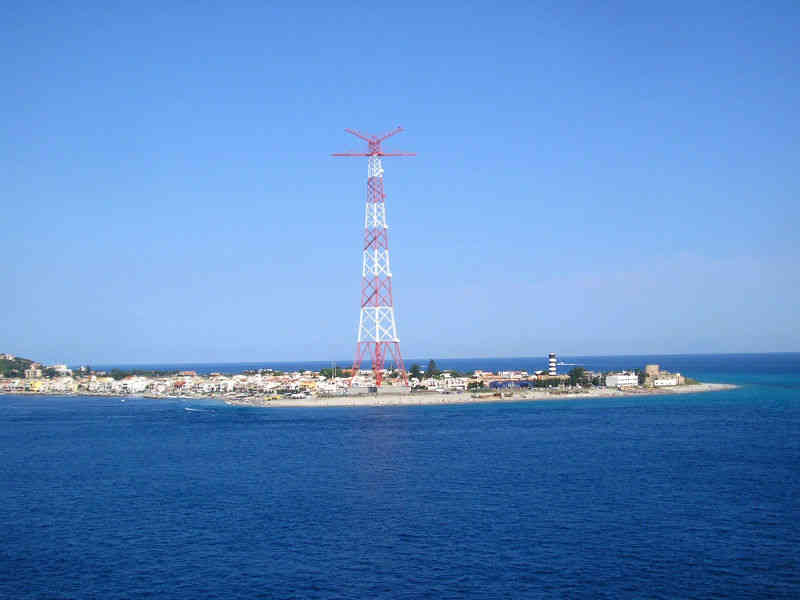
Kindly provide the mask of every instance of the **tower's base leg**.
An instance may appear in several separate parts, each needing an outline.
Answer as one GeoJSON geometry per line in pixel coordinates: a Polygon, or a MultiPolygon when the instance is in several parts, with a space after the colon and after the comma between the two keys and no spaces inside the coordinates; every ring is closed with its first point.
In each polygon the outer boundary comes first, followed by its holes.
{"type": "Polygon", "coordinates": [[[404,385],[408,385],[408,379],[401,354],[398,342],[357,342],[355,358],[353,364],[353,370],[350,381],[350,385],[352,385],[353,380],[360,370],[362,361],[369,356],[371,360],[377,388],[382,385],[384,365],[387,353],[395,363],[396,367],[400,372],[404,385]]]}

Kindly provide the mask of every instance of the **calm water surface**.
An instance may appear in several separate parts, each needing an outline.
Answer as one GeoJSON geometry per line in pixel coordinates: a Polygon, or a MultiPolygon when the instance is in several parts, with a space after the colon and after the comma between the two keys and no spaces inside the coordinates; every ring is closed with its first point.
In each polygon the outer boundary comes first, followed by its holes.
{"type": "Polygon", "coordinates": [[[697,365],[696,369],[745,384],[730,392],[682,396],[436,407],[250,409],[207,403],[128,399],[0,396],[0,598],[488,598],[539,597],[672,598],[798,598],[800,592],[800,373],[792,362],[767,374],[697,365]]]}

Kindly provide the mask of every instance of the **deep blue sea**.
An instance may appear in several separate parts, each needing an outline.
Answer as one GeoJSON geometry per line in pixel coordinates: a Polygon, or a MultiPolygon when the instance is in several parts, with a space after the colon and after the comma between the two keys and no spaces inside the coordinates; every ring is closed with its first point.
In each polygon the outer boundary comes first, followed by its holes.
{"type": "Polygon", "coordinates": [[[656,362],[700,379],[743,384],[740,389],[707,394],[500,404],[363,408],[242,408],[207,402],[85,397],[0,396],[0,598],[72,598],[91,599],[179,598],[800,598],[800,354],[730,356],[586,358],[587,369],[656,362]]]}

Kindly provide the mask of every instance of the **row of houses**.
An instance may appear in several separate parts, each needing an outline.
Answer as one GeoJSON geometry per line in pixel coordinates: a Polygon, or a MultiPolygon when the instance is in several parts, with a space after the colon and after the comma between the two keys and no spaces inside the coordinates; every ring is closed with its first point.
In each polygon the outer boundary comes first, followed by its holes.
{"type": "Polygon", "coordinates": [[[24,379],[20,378],[12,379],[0,379],[0,392],[26,392],[43,393],[66,394],[75,393],[79,391],[77,382],[71,377],[57,377],[48,379],[24,379]]]}
{"type": "Polygon", "coordinates": [[[684,385],[686,381],[684,377],[679,373],[671,373],[668,371],[661,370],[659,365],[655,364],[648,364],[641,375],[631,371],[627,371],[616,373],[610,373],[606,376],[605,381],[606,387],[629,387],[643,385],[646,387],[664,387],[684,385]]]}
{"type": "Polygon", "coordinates": [[[315,393],[321,377],[310,373],[295,373],[279,376],[267,376],[259,374],[215,375],[204,376],[186,373],[168,377],[150,377],[133,375],[118,379],[109,376],[93,375],[82,377],[67,376],[48,378],[30,378],[0,379],[0,391],[10,392],[65,393],[86,392],[96,394],[124,395],[129,394],[178,395],[247,394],[265,394],[281,392],[292,393],[315,393]]]}
{"type": "MultiPolygon", "coordinates": [[[[132,375],[118,379],[100,373],[75,375],[63,364],[46,368],[58,375],[51,378],[41,378],[41,365],[33,363],[25,379],[0,379],[0,392],[74,393],[82,392],[117,395],[144,394],[171,396],[253,395],[288,394],[313,395],[339,395],[356,391],[375,391],[375,379],[372,370],[362,370],[351,380],[349,376],[327,379],[319,373],[310,371],[276,374],[268,370],[231,375],[216,373],[200,375],[193,371],[185,371],[169,376],[155,377],[132,375]]],[[[411,377],[406,387],[398,377],[384,379],[381,392],[406,391],[413,388],[441,392],[454,392],[465,391],[473,387],[532,387],[535,383],[556,386],[565,385],[569,380],[569,375],[554,375],[541,371],[532,374],[526,371],[503,371],[496,373],[476,370],[471,376],[465,377],[446,372],[437,377],[411,377]]],[[[660,370],[659,365],[647,365],[643,373],[644,385],[654,387],[681,385],[686,381],[680,374],[660,370]]],[[[640,375],[631,371],[605,374],[604,384],[608,387],[631,387],[640,385],[640,375]]],[[[602,378],[602,374],[585,371],[590,381],[602,378]]]]}

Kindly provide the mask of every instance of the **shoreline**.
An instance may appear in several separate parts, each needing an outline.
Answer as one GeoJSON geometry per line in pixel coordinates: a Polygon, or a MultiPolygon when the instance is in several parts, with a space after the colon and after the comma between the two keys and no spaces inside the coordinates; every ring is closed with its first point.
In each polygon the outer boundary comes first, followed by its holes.
{"type": "Polygon", "coordinates": [[[375,394],[352,396],[309,397],[301,399],[283,399],[271,400],[265,396],[256,396],[245,398],[229,398],[219,395],[185,395],[123,394],[88,392],[58,392],[0,391],[0,396],[54,396],[69,397],[78,396],[128,399],[137,398],[160,400],[206,401],[244,407],[285,407],[412,406],[449,404],[458,405],[489,403],[559,401],[561,400],[687,394],[731,390],[742,386],[725,383],[698,383],[679,386],[652,388],[595,388],[583,391],[516,391],[509,395],[485,392],[481,393],[463,392],[446,393],[438,392],[419,392],[411,394],[375,394]]]}
{"type": "Polygon", "coordinates": [[[576,392],[521,391],[505,396],[490,393],[476,394],[468,392],[451,393],[427,392],[408,394],[376,394],[357,396],[342,396],[272,400],[257,397],[245,399],[224,399],[225,404],[233,406],[268,407],[336,407],[365,406],[369,407],[388,406],[407,406],[451,404],[458,405],[490,403],[552,401],[579,399],[645,396],[656,396],[724,391],[739,388],[739,385],[723,383],[698,383],[672,387],[652,388],[611,389],[601,388],[576,392]]]}

